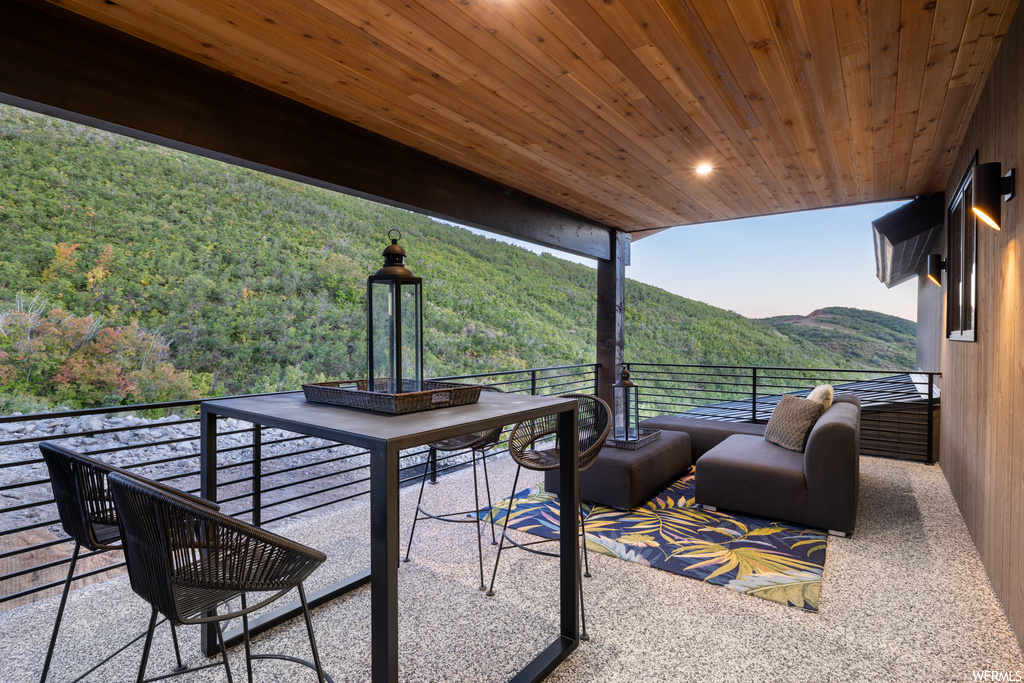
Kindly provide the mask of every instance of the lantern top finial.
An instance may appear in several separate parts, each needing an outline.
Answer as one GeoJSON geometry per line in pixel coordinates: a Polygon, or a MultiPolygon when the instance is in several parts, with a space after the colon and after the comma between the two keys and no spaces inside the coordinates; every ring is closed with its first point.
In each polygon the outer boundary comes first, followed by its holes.
{"type": "Polygon", "coordinates": [[[614,383],[613,387],[634,387],[638,385],[630,379],[630,373],[624,364],[621,369],[621,370],[619,379],[614,383]]]}
{"type": "Polygon", "coordinates": [[[385,259],[383,267],[378,270],[373,277],[389,276],[412,277],[413,273],[405,267],[404,263],[406,255],[405,250],[398,244],[398,240],[401,239],[401,232],[395,229],[388,231],[388,236],[391,240],[391,244],[386,247],[382,254],[385,259]]]}

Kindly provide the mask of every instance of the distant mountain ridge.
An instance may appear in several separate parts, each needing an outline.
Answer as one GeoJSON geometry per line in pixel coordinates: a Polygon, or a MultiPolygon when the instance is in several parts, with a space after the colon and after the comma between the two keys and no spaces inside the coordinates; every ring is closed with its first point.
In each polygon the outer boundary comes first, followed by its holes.
{"type": "MultiPolygon", "coordinates": [[[[104,325],[121,326],[133,321],[171,341],[170,360],[176,368],[208,376],[213,394],[294,388],[308,379],[365,376],[365,278],[379,267],[388,229],[399,228],[412,271],[425,279],[426,373],[439,376],[595,362],[596,270],[532,252],[409,212],[0,105],[0,316],[21,291],[78,316],[101,316],[104,325]]],[[[811,315],[754,320],[630,280],[626,284],[626,360],[639,362],[841,368],[914,367],[914,323],[874,312],[829,307],[811,315]]],[[[0,336],[0,394],[14,389],[3,384],[4,339],[0,336]]]]}
{"type": "Polygon", "coordinates": [[[842,307],[828,307],[816,310],[805,316],[776,316],[760,320],[792,339],[808,342],[840,355],[852,362],[872,367],[902,369],[916,367],[916,323],[902,318],[872,311],[842,307]]]}

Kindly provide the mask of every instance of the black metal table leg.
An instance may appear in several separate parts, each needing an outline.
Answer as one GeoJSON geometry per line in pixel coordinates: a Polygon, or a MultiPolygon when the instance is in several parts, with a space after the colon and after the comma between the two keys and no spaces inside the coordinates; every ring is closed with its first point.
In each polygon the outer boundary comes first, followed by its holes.
{"type": "MultiPolygon", "coordinates": [[[[579,634],[579,624],[578,583],[580,579],[580,558],[575,515],[563,514],[560,520],[560,588],[561,624],[560,633],[563,638],[569,638],[578,644],[579,634]]],[[[578,508],[580,499],[578,468],[576,463],[578,458],[577,445],[578,411],[560,413],[558,421],[559,442],[562,444],[560,470],[561,481],[572,482],[571,486],[563,488],[560,494],[560,505],[563,510],[574,511],[578,508]]]]}
{"type": "MultiPolygon", "coordinates": [[[[201,406],[200,429],[200,495],[207,500],[217,502],[217,414],[208,408],[204,402],[201,406]]],[[[220,645],[215,624],[209,623],[201,626],[201,649],[204,655],[211,657],[220,652],[220,645]]]]}
{"type": "Polygon", "coordinates": [[[397,591],[399,559],[398,448],[380,445],[372,448],[370,452],[371,485],[370,498],[371,564],[371,680],[375,683],[398,683],[398,598],[397,591]]]}
{"type": "MultiPolygon", "coordinates": [[[[575,515],[563,514],[560,518],[559,530],[560,576],[559,586],[560,628],[559,637],[512,679],[511,683],[536,683],[542,680],[579,645],[579,598],[578,583],[580,575],[580,559],[575,515]]],[[[577,466],[577,433],[578,412],[574,410],[558,413],[558,439],[561,444],[572,445],[561,450],[560,471],[561,480],[572,485],[563,485],[560,494],[560,509],[565,510],[575,510],[579,503],[579,483],[577,466]]]]}

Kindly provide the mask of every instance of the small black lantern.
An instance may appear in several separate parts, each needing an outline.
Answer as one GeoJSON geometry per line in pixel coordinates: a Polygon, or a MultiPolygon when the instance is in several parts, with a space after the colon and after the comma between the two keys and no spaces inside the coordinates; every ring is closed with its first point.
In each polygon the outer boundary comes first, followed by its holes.
{"type": "Polygon", "coordinates": [[[613,385],[613,421],[614,425],[613,438],[617,441],[635,441],[639,439],[639,414],[638,410],[639,402],[639,386],[630,379],[630,374],[627,368],[623,366],[619,378],[613,385]]]}
{"type": "Polygon", "coordinates": [[[422,280],[405,267],[406,251],[397,244],[402,235],[396,229],[388,232],[391,243],[383,252],[384,266],[367,279],[367,337],[368,377],[367,388],[371,391],[395,394],[423,390],[422,280]]]}

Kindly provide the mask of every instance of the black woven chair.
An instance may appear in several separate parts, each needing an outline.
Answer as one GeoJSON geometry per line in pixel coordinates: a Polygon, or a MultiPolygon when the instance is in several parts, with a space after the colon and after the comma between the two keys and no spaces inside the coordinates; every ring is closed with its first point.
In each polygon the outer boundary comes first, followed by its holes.
{"type": "MultiPolygon", "coordinates": [[[[332,680],[323,672],[315,640],[303,581],[327,559],[322,552],[273,534],[130,477],[112,473],[108,480],[117,510],[132,589],[153,607],[137,681],[143,681],[158,614],[162,614],[175,624],[215,624],[224,665],[229,682],[232,678],[219,622],[238,617],[242,618],[248,679],[252,683],[252,659],[280,659],[304,665],[316,670],[319,682],[332,680]],[[252,654],[248,628],[248,615],[283,596],[296,587],[300,598],[314,662],[282,654],[252,654]],[[246,592],[271,593],[251,606],[247,604],[246,592]],[[216,609],[240,598],[241,608],[218,614],[216,609]]],[[[195,670],[219,665],[214,663],[190,669],[195,670]]]]}
{"type": "MultiPolygon", "coordinates": [[[[417,523],[421,517],[456,523],[476,523],[480,581],[479,590],[485,590],[483,565],[481,515],[491,508],[491,498],[487,468],[487,451],[497,443],[504,428],[503,426],[491,430],[464,435],[428,444],[429,448],[428,458],[425,464],[420,489],[404,562],[408,562],[417,523]],[[429,473],[432,485],[437,483],[437,453],[459,451],[471,448],[472,458],[475,510],[436,514],[432,513],[425,509],[423,503],[423,494],[429,473]],[[477,466],[478,456],[482,465],[487,502],[487,507],[482,507],[480,503],[477,466]]],[[[483,386],[482,391],[501,392],[497,387],[483,386]]],[[[493,527],[491,524],[492,544],[497,543],[493,527]]]]}
{"type": "MultiPolygon", "coordinates": [[[[514,426],[509,438],[509,452],[518,465],[505,517],[488,596],[494,595],[494,583],[502,551],[507,541],[511,545],[531,552],[557,558],[557,553],[540,550],[531,546],[551,542],[547,539],[532,542],[520,543],[508,536],[507,531],[519,478],[522,468],[533,470],[552,470],[560,467],[560,452],[557,437],[558,415],[548,415],[519,423],[514,426]]],[[[564,394],[561,398],[575,398],[578,402],[578,469],[583,470],[594,462],[603,446],[610,427],[610,411],[607,404],[596,396],[580,394],[564,394]]],[[[584,560],[584,576],[590,577],[586,540],[585,523],[580,502],[579,517],[582,528],[582,549],[584,560]]],[[[581,620],[582,626],[581,640],[588,640],[583,602],[582,579],[580,585],[581,620]]]]}
{"type": "MultiPolygon", "coordinates": [[[[155,487],[189,499],[195,503],[216,510],[220,506],[158,482],[154,482],[117,467],[106,464],[52,442],[41,442],[39,446],[50,475],[50,481],[62,526],[67,534],[74,540],[75,545],[44,664],[41,681],[46,681],[76,565],[83,547],[88,551],[97,552],[122,549],[117,513],[107,485],[107,476],[115,472],[151,483],[155,487]]],[[[89,670],[86,675],[108,661],[140,638],[142,634],[89,670]]],[[[176,634],[172,623],[172,634],[177,660],[177,670],[183,670],[176,634]]]]}

